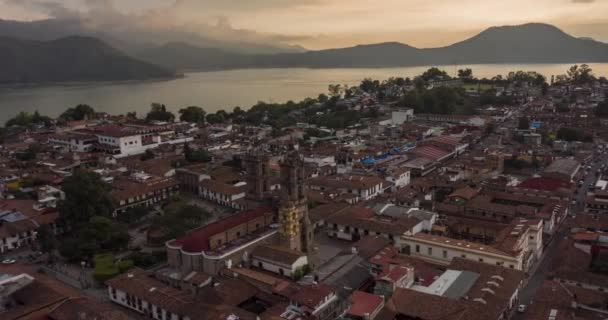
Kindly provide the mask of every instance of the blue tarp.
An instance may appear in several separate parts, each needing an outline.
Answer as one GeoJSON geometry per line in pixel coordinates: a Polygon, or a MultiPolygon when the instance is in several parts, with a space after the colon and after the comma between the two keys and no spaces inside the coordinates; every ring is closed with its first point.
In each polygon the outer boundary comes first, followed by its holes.
{"type": "Polygon", "coordinates": [[[371,164],[376,162],[376,160],[372,158],[365,158],[361,160],[362,163],[367,164],[371,164]]]}

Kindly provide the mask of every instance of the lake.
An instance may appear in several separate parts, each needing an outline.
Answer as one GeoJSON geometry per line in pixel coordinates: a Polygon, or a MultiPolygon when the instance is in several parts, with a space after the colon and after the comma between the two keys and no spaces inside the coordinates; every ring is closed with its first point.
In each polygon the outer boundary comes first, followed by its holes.
{"type": "MultiPolygon", "coordinates": [[[[231,110],[235,106],[240,106],[245,109],[260,101],[274,102],[297,101],[307,97],[315,97],[320,93],[325,93],[329,84],[334,83],[356,85],[366,77],[382,80],[395,76],[413,77],[422,73],[430,67],[383,68],[313,69],[296,68],[292,69],[252,69],[210,72],[199,72],[186,74],[184,78],[168,81],[129,83],[115,83],[68,85],[57,85],[22,88],[0,88],[0,124],[21,111],[38,112],[55,117],[69,107],[82,103],[91,105],[98,111],[103,111],[113,114],[122,114],[134,110],[141,116],[148,111],[150,103],[155,102],[166,104],[169,109],[175,112],[183,107],[192,105],[201,106],[209,113],[222,109],[231,110]]],[[[522,70],[539,72],[550,79],[551,75],[564,74],[571,64],[494,65],[450,66],[438,66],[452,75],[460,68],[472,68],[476,77],[491,77],[498,74],[505,75],[512,71],[522,70]]],[[[596,76],[608,76],[608,64],[590,64],[596,76]]]]}

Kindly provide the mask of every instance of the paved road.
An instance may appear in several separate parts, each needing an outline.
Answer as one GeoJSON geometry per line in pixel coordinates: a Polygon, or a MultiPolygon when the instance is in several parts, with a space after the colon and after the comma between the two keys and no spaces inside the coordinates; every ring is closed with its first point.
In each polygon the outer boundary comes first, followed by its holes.
{"type": "MultiPolygon", "coordinates": [[[[568,233],[568,229],[560,227],[557,231],[550,244],[545,249],[542,259],[520,294],[520,304],[529,305],[532,301],[536,292],[540,287],[549,274],[549,267],[552,260],[558,253],[558,247],[560,242],[568,233]]],[[[578,200],[576,204],[571,206],[571,214],[575,214],[584,212],[584,201],[590,184],[595,184],[598,178],[596,173],[599,168],[608,162],[608,154],[597,154],[595,158],[589,163],[584,166],[582,179],[584,184],[577,188],[574,200],[578,200]],[[584,170],[588,166],[592,168],[588,170],[584,170]]],[[[516,313],[511,319],[517,320],[525,318],[525,314],[516,313]]]]}
{"type": "Polygon", "coordinates": [[[601,167],[608,164],[608,152],[604,154],[597,154],[593,161],[590,163],[586,164],[582,170],[584,169],[583,184],[579,186],[577,184],[578,190],[577,188],[575,199],[578,202],[573,207],[573,213],[575,214],[578,212],[583,212],[585,206],[584,204],[586,195],[589,190],[589,185],[591,184],[595,185],[596,182],[599,177],[596,173],[601,167]],[[589,170],[586,169],[588,166],[591,167],[589,170]]]}
{"type": "MultiPolygon", "coordinates": [[[[549,274],[549,267],[552,260],[558,253],[559,242],[568,234],[568,230],[565,228],[560,228],[554,236],[550,244],[546,247],[540,262],[535,270],[533,275],[529,278],[525,286],[521,291],[519,296],[520,300],[519,303],[522,304],[529,305],[533,299],[537,291],[549,274]]],[[[512,319],[516,320],[523,319],[525,314],[516,313],[512,319]]]]}

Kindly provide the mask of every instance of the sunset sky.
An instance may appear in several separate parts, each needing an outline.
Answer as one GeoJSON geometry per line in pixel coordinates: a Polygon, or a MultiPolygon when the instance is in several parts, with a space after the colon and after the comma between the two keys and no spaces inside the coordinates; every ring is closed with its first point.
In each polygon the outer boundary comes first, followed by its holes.
{"type": "Polygon", "coordinates": [[[353,44],[398,41],[419,47],[433,47],[447,45],[473,35],[490,26],[519,24],[529,22],[551,23],[576,36],[588,36],[608,43],[608,0],[362,0],[115,0],[0,0],[0,19],[31,20],[50,18],[83,18],[100,27],[116,27],[123,23],[134,23],[143,28],[172,28],[218,37],[252,41],[297,44],[312,49],[349,46],[353,44]]]}

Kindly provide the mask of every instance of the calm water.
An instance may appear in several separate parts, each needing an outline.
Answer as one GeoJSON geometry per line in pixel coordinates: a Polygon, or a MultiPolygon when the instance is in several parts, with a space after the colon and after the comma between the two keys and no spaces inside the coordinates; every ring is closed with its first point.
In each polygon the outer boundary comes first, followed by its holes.
{"type": "MultiPolygon", "coordinates": [[[[171,110],[176,111],[184,106],[197,105],[210,112],[222,109],[230,110],[235,106],[247,108],[259,101],[283,102],[289,100],[297,101],[307,97],[316,97],[319,93],[326,92],[328,84],[335,83],[354,85],[359,83],[361,79],[368,77],[381,80],[394,76],[412,77],[421,73],[429,67],[409,67],[403,68],[353,69],[255,69],[213,72],[189,73],[185,78],[163,82],[96,84],[9,89],[0,89],[0,124],[20,111],[38,111],[51,116],[56,116],[69,107],[82,103],[89,104],[97,110],[117,114],[135,111],[140,115],[145,114],[153,101],[166,104],[171,110]]],[[[505,75],[510,71],[522,70],[539,72],[550,78],[551,75],[563,74],[570,64],[537,64],[535,65],[479,65],[469,66],[477,77],[491,77],[498,74],[505,75]]],[[[608,64],[590,64],[597,76],[608,76],[608,64]]],[[[464,68],[468,66],[446,66],[441,68],[452,74],[459,68],[464,68]]]]}

